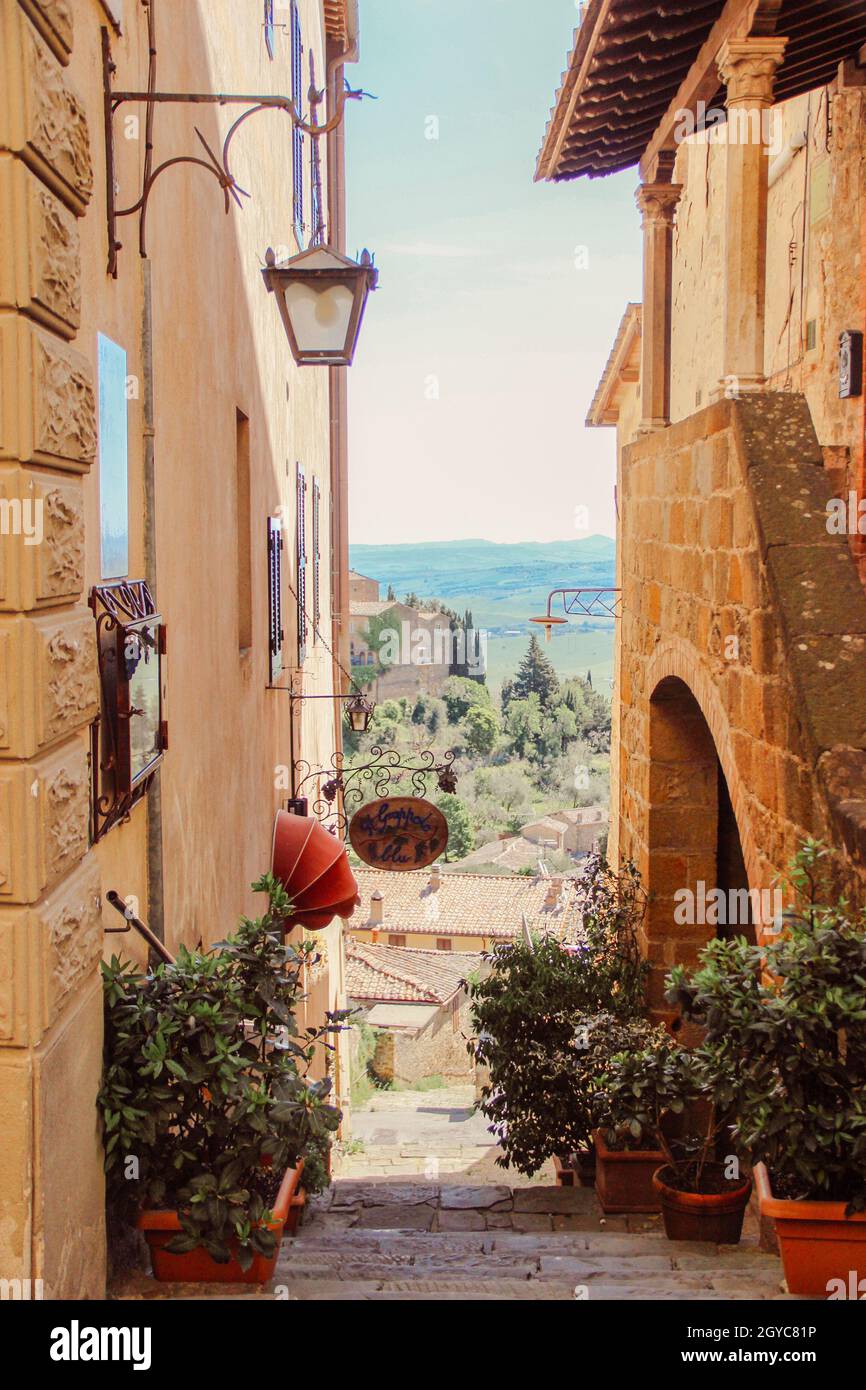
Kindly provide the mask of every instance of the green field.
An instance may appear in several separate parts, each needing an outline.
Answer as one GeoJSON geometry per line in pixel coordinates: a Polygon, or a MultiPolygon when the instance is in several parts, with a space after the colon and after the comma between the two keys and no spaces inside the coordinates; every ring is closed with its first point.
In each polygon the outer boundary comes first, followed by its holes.
{"type": "MultiPolygon", "coordinates": [[[[560,677],[583,676],[591,670],[594,688],[609,699],[613,674],[614,630],[582,630],[570,627],[553,633],[550,644],[544,644],[543,633],[539,628],[539,638],[545,653],[551,661],[560,677]]],[[[497,693],[501,687],[503,680],[514,675],[527,648],[529,636],[526,632],[513,636],[489,637],[487,651],[488,672],[487,679],[491,693],[497,693]]]]}

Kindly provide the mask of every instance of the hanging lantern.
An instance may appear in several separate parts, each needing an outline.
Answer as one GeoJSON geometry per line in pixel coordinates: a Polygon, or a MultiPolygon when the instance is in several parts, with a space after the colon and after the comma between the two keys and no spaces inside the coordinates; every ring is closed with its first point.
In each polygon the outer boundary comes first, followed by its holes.
{"type": "Polygon", "coordinates": [[[345,709],[347,720],[352,730],[356,733],[363,733],[367,732],[376,707],[359,692],[347,701],[345,709]]]}
{"type": "Polygon", "coordinates": [[[292,899],[292,911],[284,924],[287,931],[298,924],[309,930],[324,930],[336,916],[349,918],[360,901],[356,882],[342,841],[330,833],[313,817],[299,816],[280,809],[275,816],[272,855],[272,872],[292,899]]]}
{"type": "Polygon", "coordinates": [[[317,245],[279,265],[271,247],[266,254],[266,266],[262,273],[268,291],[276,294],[278,306],[294,359],[298,365],[351,365],[369,291],[377,287],[378,272],[368,251],[364,251],[358,263],[327,245],[317,245]]]}

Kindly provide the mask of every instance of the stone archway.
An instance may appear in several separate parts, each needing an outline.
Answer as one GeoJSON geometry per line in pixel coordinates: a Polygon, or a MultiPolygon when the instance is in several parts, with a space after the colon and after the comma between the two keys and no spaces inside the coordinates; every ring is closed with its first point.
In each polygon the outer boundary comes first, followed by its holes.
{"type": "Polygon", "coordinates": [[[644,948],[652,966],[649,1000],[654,1011],[664,1013],[663,986],[665,973],[675,964],[695,965],[700,948],[713,937],[742,933],[754,939],[747,868],[732,796],[711,727],[689,685],[679,675],[666,675],[653,687],[649,702],[647,791],[643,864],[650,901],[646,920],[644,948]],[[725,895],[720,903],[715,890],[725,895]]]}

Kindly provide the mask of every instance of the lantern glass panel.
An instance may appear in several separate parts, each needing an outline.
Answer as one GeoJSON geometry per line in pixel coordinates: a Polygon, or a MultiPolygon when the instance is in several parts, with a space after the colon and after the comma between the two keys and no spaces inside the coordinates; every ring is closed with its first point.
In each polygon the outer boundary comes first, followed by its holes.
{"type": "Polygon", "coordinates": [[[336,353],[343,350],[347,339],[354,302],[354,290],[347,284],[332,284],[322,289],[315,288],[313,283],[296,282],[286,285],[285,302],[299,350],[303,353],[312,352],[336,353]]]}

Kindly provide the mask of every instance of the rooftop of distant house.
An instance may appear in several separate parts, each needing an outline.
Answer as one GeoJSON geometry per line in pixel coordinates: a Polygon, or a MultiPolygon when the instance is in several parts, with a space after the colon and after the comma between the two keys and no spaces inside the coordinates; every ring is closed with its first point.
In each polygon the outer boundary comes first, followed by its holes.
{"type": "Polygon", "coordinates": [[[347,936],[346,945],[346,989],[348,997],[355,1000],[445,1005],[456,995],[467,974],[481,965],[481,957],[476,953],[454,953],[363,943],[347,936]]]}
{"type": "Polygon", "coordinates": [[[470,936],[505,939],[516,938],[522,933],[524,916],[531,933],[552,932],[570,938],[580,926],[575,880],[565,875],[537,876],[514,876],[465,873],[443,873],[436,864],[432,869],[399,873],[368,868],[354,869],[361,902],[347,926],[348,930],[381,931],[391,934],[420,934],[445,937],[470,936]]]}

